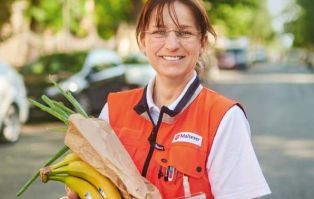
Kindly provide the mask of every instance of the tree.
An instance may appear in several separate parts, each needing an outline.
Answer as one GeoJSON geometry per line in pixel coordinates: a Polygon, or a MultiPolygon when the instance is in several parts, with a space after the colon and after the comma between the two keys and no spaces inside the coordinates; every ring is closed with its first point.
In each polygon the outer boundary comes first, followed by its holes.
{"type": "Polygon", "coordinates": [[[29,7],[27,11],[27,17],[29,18],[32,30],[36,32],[51,31],[55,33],[62,30],[66,30],[77,36],[85,36],[90,30],[84,26],[84,20],[86,20],[87,15],[87,4],[92,2],[93,8],[91,19],[97,29],[100,36],[106,39],[110,38],[116,31],[120,23],[124,21],[131,23],[135,22],[140,9],[144,1],[134,0],[61,0],[29,0],[29,7]]]}
{"type": "Polygon", "coordinates": [[[47,0],[29,0],[29,6],[26,12],[26,16],[30,22],[30,28],[35,32],[39,32],[50,31],[55,33],[63,29],[72,33],[78,36],[83,36],[86,34],[80,25],[85,14],[85,10],[84,6],[87,0],[53,0],[55,1],[47,0]]]}
{"type": "Polygon", "coordinates": [[[127,15],[130,4],[129,0],[118,0],[120,1],[112,0],[95,0],[95,20],[96,22],[99,35],[106,39],[112,36],[116,31],[120,23],[128,18],[128,15],[127,15]]]}
{"type": "MultiPolygon", "coordinates": [[[[29,5],[25,15],[29,22],[32,31],[40,33],[48,31],[54,34],[62,30],[69,32],[76,36],[84,37],[91,31],[89,27],[84,26],[87,15],[96,28],[99,34],[102,38],[107,39],[114,35],[120,23],[125,22],[135,24],[141,8],[145,0],[55,0],[27,0],[29,5]],[[93,3],[93,11],[87,11],[88,3],[93,3]]],[[[269,16],[266,10],[264,1],[254,0],[205,0],[205,4],[209,15],[214,24],[223,27],[226,35],[230,37],[238,37],[243,35],[247,35],[252,38],[261,38],[266,39],[270,37],[271,33],[269,22],[269,16]]],[[[7,8],[0,12],[0,26],[9,19],[10,13],[9,8],[14,0],[1,0],[0,3],[1,8],[7,8]]]]}
{"type": "Polygon", "coordinates": [[[274,34],[270,24],[270,15],[267,10],[265,1],[253,0],[207,0],[205,3],[209,15],[212,22],[217,26],[223,29],[223,34],[229,37],[234,38],[244,35],[248,37],[252,40],[259,43],[266,41],[271,40],[274,34]]]}
{"type": "Polygon", "coordinates": [[[11,15],[11,7],[13,3],[14,0],[1,0],[0,3],[0,9],[1,7],[0,16],[0,41],[4,39],[3,37],[2,39],[1,31],[3,27],[3,25],[9,22],[11,15]]]}
{"type": "Polygon", "coordinates": [[[314,50],[314,20],[313,22],[314,16],[314,1],[308,0],[296,0],[296,3],[299,5],[300,9],[299,15],[296,20],[293,21],[289,23],[285,24],[285,31],[288,32],[292,33],[294,36],[294,46],[301,47],[305,47],[309,49],[314,50]]]}

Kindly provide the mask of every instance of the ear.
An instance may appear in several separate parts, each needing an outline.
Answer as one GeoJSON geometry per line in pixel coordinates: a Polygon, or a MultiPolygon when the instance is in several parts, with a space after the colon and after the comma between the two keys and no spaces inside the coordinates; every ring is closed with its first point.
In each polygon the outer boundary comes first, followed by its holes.
{"type": "Polygon", "coordinates": [[[141,52],[145,55],[146,55],[146,51],[145,36],[144,35],[140,35],[138,40],[139,42],[139,47],[141,52]]]}
{"type": "Polygon", "coordinates": [[[201,43],[200,56],[204,53],[208,45],[208,37],[206,34],[203,39],[202,38],[201,43]]]}

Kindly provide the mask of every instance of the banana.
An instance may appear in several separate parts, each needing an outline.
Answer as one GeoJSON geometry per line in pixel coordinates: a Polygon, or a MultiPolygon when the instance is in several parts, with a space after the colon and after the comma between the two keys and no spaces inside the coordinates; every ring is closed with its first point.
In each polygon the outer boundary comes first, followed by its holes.
{"type": "Polygon", "coordinates": [[[63,159],[63,160],[49,167],[52,169],[54,169],[67,165],[72,162],[78,160],[80,160],[79,156],[76,154],[72,152],[72,153],[67,154],[63,159]]]}
{"type": "Polygon", "coordinates": [[[116,186],[106,177],[102,175],[96,170],[92,167],[86,163],[82,161],[74,161],[69,164],[65,166],[56,169],[52,169],[49,173],[48,175],[64,174],[68,174],[68,175],[82,178],[92,184],[97,188],[99,193],[104,197],[102,198],[115,199],[120,199],[122,198],[116,186]]]}
{"type": "Polygon", "coordinates": [[[81,199],[103,199],[103,198],[99,193],[95,187],[86,181],[80,178],[71,176],[48,176],[48,180],[57,181],[61,182],[67,185],[72,191],[76,192],[81,199]]]}

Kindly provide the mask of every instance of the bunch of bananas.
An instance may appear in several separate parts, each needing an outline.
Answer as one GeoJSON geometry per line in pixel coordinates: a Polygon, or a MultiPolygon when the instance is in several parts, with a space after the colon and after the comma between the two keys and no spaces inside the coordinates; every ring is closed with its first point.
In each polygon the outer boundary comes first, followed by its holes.
{"type": "Polygon", "coordinates": [[[98,171],[88,164],[80,159],[75,153],[70,153],[66,155],[62,161],[50,166],[40,169],[40,174],[42,182],[46,183],[50,180],[54,181],[58,181],[64,183],[82,199],[120,199],[122,198],[116,186],[106,177],[100,174],[98,171]]]}

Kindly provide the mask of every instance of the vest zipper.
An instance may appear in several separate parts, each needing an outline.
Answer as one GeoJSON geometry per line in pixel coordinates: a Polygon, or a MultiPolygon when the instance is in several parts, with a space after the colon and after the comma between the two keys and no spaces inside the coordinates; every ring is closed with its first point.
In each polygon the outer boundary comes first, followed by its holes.
{"type": "Polygon", "coordinates": [[[141,175],[145,177],[146,177],[150,161],[152,157],[155,147],[157,135],[159,128],[161,124],[162,118],[164,112],[164,108],[162,107],[160,112],[158,120],[156,126],[154,123],[148,110],[148,114],[153,124],[153,128],[151,133],[149,137],[148,136],[148,140],[150,144],[150,146],[149,151],[145,161],[144,164],[141,175]]]}

